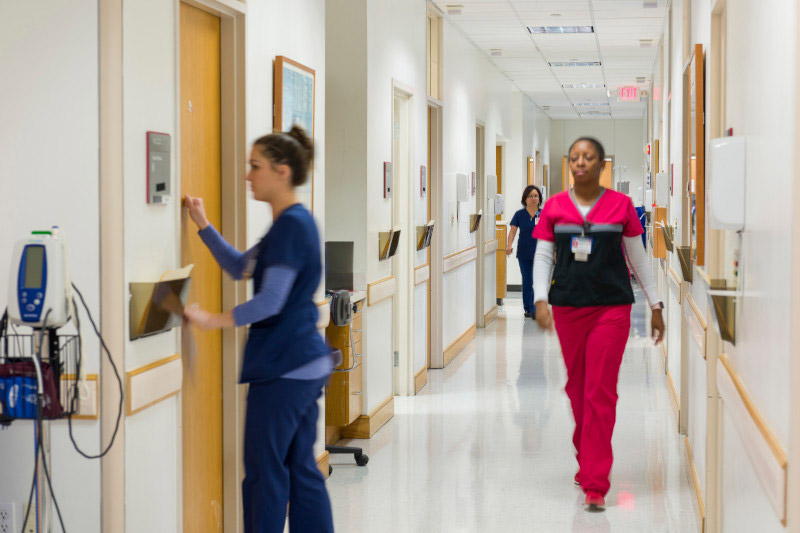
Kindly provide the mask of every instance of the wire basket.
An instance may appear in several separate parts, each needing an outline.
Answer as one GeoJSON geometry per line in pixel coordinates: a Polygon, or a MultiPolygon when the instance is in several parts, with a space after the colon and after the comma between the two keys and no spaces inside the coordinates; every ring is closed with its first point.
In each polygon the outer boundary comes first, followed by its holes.
{"type": "Polygon", "coordinates": [[[54,330],[47,330],[42,334],[35,332],[27,334],[10,333],[0,336],[0,421],[7,423],[15,419],[35,419],[38,415],[36,398],[38,387],[37,375],[33,359],[34,354],[40,354],[44,394],[43,419],[59,419],[75,413],[78,407],[78,378],[80,374],[80,338],[76,335],[60,335],[54,330]]]}

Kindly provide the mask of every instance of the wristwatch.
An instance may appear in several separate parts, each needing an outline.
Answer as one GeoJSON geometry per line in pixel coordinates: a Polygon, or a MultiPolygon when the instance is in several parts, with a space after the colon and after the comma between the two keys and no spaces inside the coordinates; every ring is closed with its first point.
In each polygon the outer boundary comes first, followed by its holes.
{"type": "Polygon", "coordinates": [[[660,301],[651,306],[651,310],[655,310],[657,309],[662,310],[664,309],[664,305],[662,301],[660,301]]]}

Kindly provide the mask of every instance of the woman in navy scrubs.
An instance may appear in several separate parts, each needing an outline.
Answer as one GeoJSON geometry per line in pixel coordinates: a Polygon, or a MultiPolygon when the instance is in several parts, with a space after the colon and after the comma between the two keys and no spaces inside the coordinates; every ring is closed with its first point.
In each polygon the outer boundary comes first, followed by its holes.
{"type": "Polygon", "coordinates": [[[243,253],[230,246],[207,220],[202,199],[185,196],[185,203],[202,239],[222,268],[235,279],[253,278],[254,298],[222,314],[213,314],[196,307],[186,308],[185,317],[197,327],[209,329],[250,325],[239,383],[249,384],[245,426],[244,461],[246,474],[242,485],[245,532],[283,532],[288,502],[290,531],[333,532],[331,508],[323,477],[317,467],[313,453],[318,415],[317,401],[332,370],[330,352],[316,328],[318,313],[313,298],[321,279],[321,251],[318,231],[311,214],[295,198],[295,188],[305,182],[313,155],[313,143],[302,129],[296,126],[288,133],[269,134],[255,141],[250,157],[251,169],[246,178],[256,199],[271,204],[273,219],[272,227],[256,246],[243,253]]]}
{"type": "Polygon", "coordinates": [[[506,255],[510,255],[514,251],[512,247],[517,230],[519,229],[519,236],[517,252],[517,257],[522,277],[522,288],[524,312],[524,317],[532,317],[534,312],[533,295],[533,260],[536,249],[536,240],[532,236],[537,221],[539,216],[542,196],[539,188],[533,185],[528,185],[524,190],[521,203],[524,207],[515,213],[510,223],[510,230],[507,243],[506,255]]]}

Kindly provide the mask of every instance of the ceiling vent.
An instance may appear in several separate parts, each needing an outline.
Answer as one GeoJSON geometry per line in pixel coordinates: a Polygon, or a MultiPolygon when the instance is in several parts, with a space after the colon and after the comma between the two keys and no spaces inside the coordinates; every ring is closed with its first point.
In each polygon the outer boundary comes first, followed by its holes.
{"type": "Polygon", "coordinates": [[[502,49],[490,49],[490,56],[493,57],[501,57],[503,52],[502,49]]]}
{"type": "Polygon", "coordinates": [[[457,4],[452,4],[444,6],[448,15],[452,16],[457,15],[461,15],[462,13],[463,5],[457,4]]]}
{"type": "Polygon", "coordinates": [[[653,39],[639,39],[639,41],[640,47],[645,48],[652,48],[653,44],[653,39]]]}
{"type": "Polygon", "coordinates": [[[541,26],[537,27],[529,26],[527,28],[531,34],[589,34],[594,33],[593,26],[541,26]]]}
{"type": "Polygon", "coordinates": [[[556,61],[547,63],[552,67],[588,67],[601,66],[601,62],[597,61],[556,61]]]}

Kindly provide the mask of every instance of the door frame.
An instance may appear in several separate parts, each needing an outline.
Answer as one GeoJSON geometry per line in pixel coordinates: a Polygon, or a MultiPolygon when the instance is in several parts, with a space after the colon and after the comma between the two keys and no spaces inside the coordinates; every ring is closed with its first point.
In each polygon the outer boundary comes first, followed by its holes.
{"type": "MultiPolygon", "coordinates": [[[[246,125],[245,48],[246,6],[224,0],[174,0],[175,24],[175,138],[176,190],[180,190],[181,183],[180,60],[180,4],[184,3],[212,14],[220,18],[221,133],[221,176],[222,226],[219,233],[238,250],[247,248],[247,194],[245,181],[239,178],[246,173],[247,150],[246,125]]],[[[243,448],[246,389],[238,386],[240,359],[246,339],[246,328],[224,329],[222,336],[223,498],[223,519],[224,531],[243,531],[240,483],[243,476],[243,448]]],[[[223,275],[222,288],[222,307],[227,310],[247,300],[247,287],[223,275]]],[[[181,431],[182,417],[177,417],[177,451],[178,487],[176,504],[179,530],[183,530],[182,436],[181,431]]],[[[180,225],[176,229],[176,262],[180,262],[180,225]]],[[[176,219],[180,221],[182,201],[175,201],[174,206],[176,219]]],[[[178,412],[182,412],[182,395],[178,396],[178,412]]],[[[175,348],[180,352],[180,338],[175,348]]]]}
{"type": "Polygon", "coordinates": [[[396,294],[393,300],[393,351],[399,352],[398,363],[393,369],[393,394],[406,396],[415,394],[414,341],[414,312],[415,292],[414,275],[416,246],[414,237],[416,232],[414,221],[414,192],[415,126],[415,93],[413,87],[393,78],[391,99],[392,157],[394,192],[392,196],[392,225],[402,227],[401,244],[396,255],[392,260],[392,270],[396,283],[396,294]],[[398,118],[395,113],[395,102],[397,98],[405,98],[405,133],[401,121],[400,137],[406,144],[404,179],[400,179],[399,167],[396,157],[403,157],[394,151],[394,125],[398,118]]]}
{"type": "Polygon", "coordinates": [[[443,123],[444,106],[443,102],[429,96],[427,100],[427,105],[431,112],[430,124],[435,130],[431,136],[432,151],[431,156],[431,167],[428,172],[428,176],[431,211],[430,217],[434,222],[434,229],[430,247],[429,261],[430,273],[430,313],[429,317],[430,337],[430,349],[429,368],[444,368],[443,323],[443,244],[441,236],[446,210],[443,186],[443,123]]]}
{"type": "MultiPolygon", "coordinates": [[[[485,328],[485,313],[484,309],[485,293],[485,271],[484,236],[487,219],[482,216],[478,230],[474,231],[475,239],[475,245],[478,249],[476,264],[475,321],[477,328],[485,328]]],[[[486,153],[486,126],[483,121],[477,120],[475,129],[476,135],[475,143],[476,149],[475,172],[475,194],[476,214],[486,207],[485,167],[486,153]]]]}

